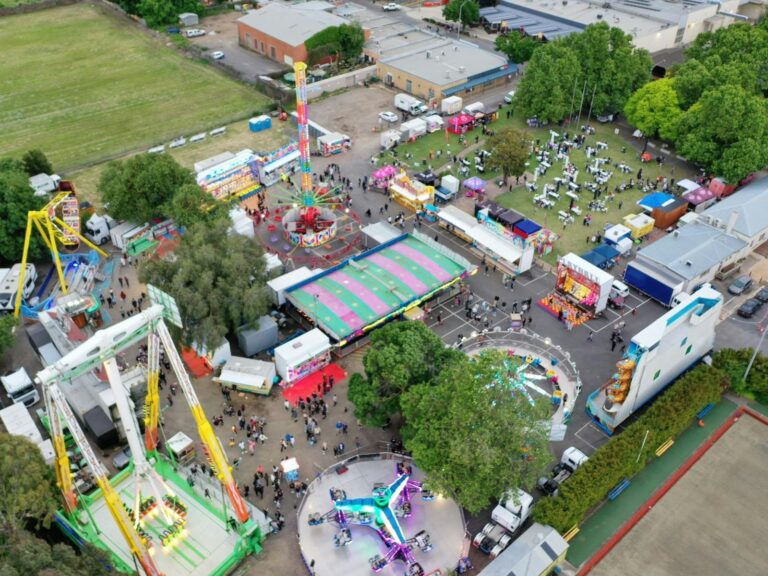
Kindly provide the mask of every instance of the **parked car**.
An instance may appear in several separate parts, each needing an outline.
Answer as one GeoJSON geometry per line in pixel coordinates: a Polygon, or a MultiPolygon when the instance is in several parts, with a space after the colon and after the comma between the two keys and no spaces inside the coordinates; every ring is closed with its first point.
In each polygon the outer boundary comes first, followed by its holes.
{"type": "Polygon", "coordinates": [[[728,293],[735,295],[739,295],[745,292],[752,286],[753,280],[747,275],[742,275],[735,280],[728,288],[728,293]]]}
{"type": "Polygon", "coordinates": [[[130,446],[126,446],[119,452],[113,457],[112,462],[113,466],[119,471],[124,469],[130,464],[131,454],[130,446]]]}
{"type": "Polygon", "coordinates": [[[187,29],[185,32],[185,36],[188,38],[198,37],[206,35],[206,31],[202,29],[196,29],[192,28],[194,29],[187,29]]]}
{"type": "Polygon", "coordinates": [[[504,102],[508,104],[511,103],[515,95],[515,91],[511,89],[504,97],[504,102]]]}
{"type": "Polygon", "coordinates": [[[211,55],[212,59],[216,60],[220,60],[225,58],[225,53],[222,51],[215,51],[211,53],[211,55]]]}
{"type": "Polygon", "coordinates": [[[750,318],[762,307],[763,303],[759,300],[755,298],[751,298],[743,303],[738,309],[737,312],[738,315],[744,318],[750,318]]]}
{"type": "Polygon", "coordinates": [[[400,9],[400,7],[397,3],[391,2],[384,5],[383,8],[384,11],[396,11],[400,9]]]}
{"type": "Polygon", "coordinates": [[[754,297],[756,299],[763,303],[764,303],[768,302],[768,287],[764,287],[757,292],[754,297]]]}
{"type": "Polygon", "coordinates": [[[400,120],[399,116],[393,112],[389,111],[384,111],[379,113],[379,118],[385,122],[394,123],[400,120]]]}

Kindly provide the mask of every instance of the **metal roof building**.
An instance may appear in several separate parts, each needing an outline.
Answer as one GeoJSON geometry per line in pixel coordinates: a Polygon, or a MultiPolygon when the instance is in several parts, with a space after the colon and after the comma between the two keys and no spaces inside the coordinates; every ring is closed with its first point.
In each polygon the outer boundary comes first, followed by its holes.
{"type": "Polygon", "coordinates": [[[505,27],[511,30],[522,29],[530,36],[542,35],[549,40],[583,30],[586,25],[565,18],[548,14],[522,6],[506,3],[502,3],[495,6],[480,9],[480,21],[494,29],[505,27]]]}
{"type": "Polygon", "coordinates": [[[300,5],[292,6],[276,3],[271,3],[263,8],[250,11],[237,21],[257,31],[263,32],[275,39],[291,46],[299,46],[315,34],[331,26],[338,26],[348,23],[348,21],[333,14],[310,7],[306,9],[300,5]]]}
{"type": "Polygon", "coordinates": [[[702,219],[711,225],[721,228],[727,228],[732,218],[735,218],[732,225],[732,233],[748,243],[754,247],[765,240],[768,235],[768,176],[752,182],[740,190],[717,203],[702,213],[702,219]]]}

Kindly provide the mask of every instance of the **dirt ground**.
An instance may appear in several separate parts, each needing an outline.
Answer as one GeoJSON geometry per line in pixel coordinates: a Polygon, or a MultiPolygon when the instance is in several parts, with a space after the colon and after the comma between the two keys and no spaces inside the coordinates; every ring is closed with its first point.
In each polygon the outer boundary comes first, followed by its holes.
{"type": "Polygon", "coordinates": [[[768,506],[768,494],[764,488],[768,467],[766,448],[768,426],[745,414],[703,456],[605,558],[590,574],[594,576],[641,576],[695,575],[700,576],[756,576],[764,574],[768,558],[768,550],[760,543],[768,532],[768,517],[764,512],[768,506]]]}

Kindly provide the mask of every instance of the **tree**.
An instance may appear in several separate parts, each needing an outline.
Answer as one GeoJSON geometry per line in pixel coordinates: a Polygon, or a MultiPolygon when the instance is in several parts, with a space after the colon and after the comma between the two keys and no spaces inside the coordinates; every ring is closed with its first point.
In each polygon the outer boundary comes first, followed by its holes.
{"type": "Polygon", "coordinates": [[[524,34],[518,31],[512,31],[507,34],[497,36],[495,43],[495,49],[500,52],[504,53],[510,61],[518,64],[528,62],[537,48],[543,45],[541,42],[530,36],[524,34]]]}
{"type": "Polygon", "coordinates": [[[52,484],[52,469],[46,464],[38,447],[25,437],[0,433],[0,535],[13,540],[28,522],[45,525],[49,524],[57,507],[52,484]]]}
{"type": "Polygon", "coordinates": [[[115,161],[108,164],[100,179],[98,188],[105,203],[109,203],[109,211],[113,217],[141,223],[162,215],[163,210],[182,186],[196,183],[190,171],[178,164],[169,154],[140,154],[125,161],[115,161]]]}
{"type": "Polygon", "coordinates": [[[15,329],[18,324],[17,320],[12,314],[8,314],[0,317],[0,359],[6,351],[12,347],[15,341],[15,329]]]}
{"type": "Polygon", "coordinates": [[[452,498],[471,513],[477,513],[509,488],[533,486],[550,462],[548,408],[543,399],[531,404],[525,395],[499,380],[500,375],[511,369],[513,360],[500,351],[492,350],[470,359],[465,356],[456,357],[441,371],[434,384],[420,384],[404,393],[401,403],[406,423],[403,433],[405,447],[411,452],[415,461],[426,474],[431,488],[452,498]]]}
{"type": "Polygon", "coordinates": [[[217,201],[208,193],[203,190],[196,183],[190,183],[179,186],[172,198],[162,209],[164,215],[174,220],[176,224],[187,227],[199,222],[210,222],[226,214],[226,204],[217,201]]]}
{"type": "MultiPolygon", "coordinates": [[[[28,182],[28,175],[24,172],[12,168],[8,170],[0,170],[0,258],[10,262],[20,261],[22,255],[28,211],[40,209],[46,201],[42,198],[36,197],[28,182]]],[[[35,235],[30,244],[30,259],[35,259],[41,257],[43,253],[43,245],[35,235]]],[[[12,167],[16,163],[8,162],[5,166],[12,167]]]]}
{"type": "Polygon", "coordinates": [[[743,376],[754,352],[753,349],[747,348],[743,349],[723,349],[716,352],[713,356],[713,366],[721,370],[728,376],[731,389],[738,394],[750,397],[764,404],[768,404],[768,357],[758,353],[745,382],[743,376]]]}
{"type": "Polygon", "coordinates": [[[674,86],[677,93],[679,104],[682,110],[687,110],[699,100],[705,89],[713,87],[714,80],[712,77],[710,69],[699,61],[692,58],[674,70],[673,76],[674,80],[674,86]]]}
{"type": "Polygon", "coordinates": [[[351,24],[343,24],[338,27],[338,41],[341,53],[345,59],[349,60],[357,58],[362,54],[365,37],[362,27],[357,23],[351,24]]]}
{"type": "Polygon", "coordinates": [[[667,141],[674,141],[677,134],[677,126],[682,115],[674,85],[674,79],[664,78],[644,85],[631,96],[624,108],[624,112],[630,124],[642,131],[646,137],[658,136],[667,141]]]}
{"type": "MultiPolygon", "coordinates": [[[[576,88],[579,75],[579,63],[575,52],[559,40],[545,44],[535,51],[518,86],[515,98],[518,108],[528,117],[535,117],[542,122],[559,122],[568,116],[574,103],[574,89],[576,88]]],[[[575,106],[580,105],[576,99],[575,106]]]]}
{"type": "Polygon", "coordinates": [[[176,23],[178,20],[178,15],[185,12],[192,12],[197,13],[200,8],[199,0],[141,0],[138,6],[138,12],[144,19],[149,27],[155,27],[176,23]]]}
{"type": "Polygon", "coordinates": [[[44,153],[38,149],[34,149],[26,152],[22,157],[22,161],[26,173],[30,176],[34,176],[42,173],[49,174],[53,174],[53,168],[50,162],[44,153]]]}
{"type": "Polygon", "coordinates": [[[764,97],[750,94],[738,85],[725,85],[705,92],[699,101],[682,116],[678,126],[677,149],[682,155],[713,173],[722,176],[730,183],[736,183],[750,174],[768,165],[768,105],[764,97]]]}
{"type": "Polygon", "coordinates": [[[615,113],[622,110],[632,93],[650,80],[652,61],[647,51],[633,47],[632,37],[619,28],[611,27],[604,22],[587,26],[582,32],[565,37],[562,41],[573,49],[577,57],[581,73],[579,89],[586,83],[584,105],[598,115],[615,113]]]}
{"type": "Polygon", "coordinates": [[[209,348],[217,348],[228,332],[233,331],[243,324],[255,325],[268,308],[268,296],[264,288],[267,280],[262,248],[257,242],[240,235],[227,233],[231,222],[226,218],[219,218],[210,223],[204,222],[193,224],[184,235],[172,261],[156,258],[146,261],[140,268],[140,281],[150,283],[167,292],[176,299],[184,326],[180,336],[185,345],[197,344],[209,348]]]}
{"type": "Polygon", "coordinates": [[[510,127],[502,129],[489,139],[488,146],[492,153],[486,162],[491,170],[501,170],[503,177],[504,186],[509,176],[521,176],[525,171],[525,164],[529,156],[531,140],[527,132],[510,127]]]}
{"type": "Polygon", "coordinates": [[[448,4],[443,7],[443,16],[446,20],[461,23],[462,27],[466,26],[470,26],[478,22],[480,18],[480,4],[475,0],[451,0],[448,4]]]}
{"type": "Polygon", "coordinates": [[[364,32],[358,23],[353,23],[325,28],[305,41],[305,46],[308,52],[308,59],[310,64],[321,63],[330,58],[339,58],[347,60],[357,59],[361,54],[365,40],[364,32]]]}
{"type": "Polygon", "coordinates": [[[382,426],[393,416],[400,411],[400,398],[403,393],[417,384],[432,382],[442,367],[457,352],[446,349],[439,337],[420,322],[395,322],[378,329],[371,336],[371,345],[364,357],[363,362],[366,376],[356,375],[350,380],[348,396],[355,407],[355,417],[369,426],[382,426]]]}

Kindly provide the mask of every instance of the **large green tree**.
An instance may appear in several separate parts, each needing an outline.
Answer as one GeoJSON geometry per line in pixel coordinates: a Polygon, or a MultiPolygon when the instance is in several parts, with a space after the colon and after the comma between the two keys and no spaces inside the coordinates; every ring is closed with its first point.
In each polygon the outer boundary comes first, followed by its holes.
{"type": "Polygon", "coordinates": [[[451,0],[448,4],[443,7],[443,16],[446,20],[461,23],[462,27],[466,26],[470,26],[478,22],[480,18],[480,4],[475,0],[451,0]]]}
{"type": "Polygon", "coordinates": [[[243,324],[255,324],[268,308],[269,299],[265,287],[267,279],[262,248],[258,243],[241,235],[227,233],[231,222],[226,218],[220,218],[210,223],[203,222],[192,225],[184,235],[172,259],[166,260],[155,258],[144,262],[140,269],[140,281],[154,285],[167,292],[176,299],[184,326],[181,336],[184,343],[188,345],[195,343],[210,349],[218,347],[225,335],[243,324]]]}
{"type": "MultiPolygon", "coordinates": [[[[4,170],[0,169],[0,258],[9,262],[17,262],[21,260],[23,248],[28,212],[40,209],[46,203],[44,198],[34,196],[34,192],[30,186],[27,173],[17,169],[18,163],[14,161],[7,161],[2,164],[9,169],[4,170]]],[[[42,256],[43,252],[43,246],[35,233],[30,244],[30,259],[33,260],[42,256]]]]}
{"type": "Polygon", "coordinates": [[[574,101],[574,90],[577,86],[579,75],[579,63],[577,55],[572,49],[561,42],[556,41],[544,45],[535,51],[518,86],[515,96],[516,106],[527,117],[535,117],[544,122],[558,122],[568,116],[574,106],[578,107],[579,100],[574,101]]]}
{"type": "Polygon", "coordinates": [[[109,212],[113,217],[141,223],[163,215],[163,210],[182,186],[195,184],[195,180],[191,172],[177,163],[169,154],[140,154],[125,161],[111,162],[103,172],[99,182],[98,188],[105,203],[109,205],[109,212]]]}
{"type": "Polygon", "coordinates": [[[54,496],[52,480],[52,468],[46,464],[38,447],[25,437],[0,433],[0,534],[3,538],[13,540],[28,523],[48,525],[58,505],[54,496]]]}
{"type": "Polygon", "coordinates": [[[138,12],[144,19],[149,27],[155,27],[177,23],[179,14],[186,12],[192,12],[197,13],[200,9],[200,3],[196,0],[141,0],[138,6],[138,12]]]}
{"type": "Polygon", "coordinates": [[[448,361],[458,353],[447,348],[437,335],[420,322],[403,321],[389,324],[373,332],[371,336],[371,345],[363,359],[365,377],[356,374],[350,381],[348,396],[355,407],[355,416],[365,424],[373,426],[383,426],[389,419],[400,411],[400,399],[402,394],[415,385],[432,381],[448,361]]]}
{"type": "Polygon", "coordinates": [[[758,353],[755,358],[746,381],[744,379],[744,374],[755,350],[746,348],[744,349],[723,349],[716,352],[713,356],[713,366],[721,370],[728,376],[731,389],[739,394],[748,396],[764,404],[768,404],[768,357],[758,353]]]}
{"type": "Polygon", "coordinates": [[[689,160],[705,167],[708,171],[724,177],[729,183],[735,183],[756,171],[763,169],[768,163],[768,104],[764,97],[751,94],[738,85],[726,85],[705,92],[699,101],[682,116],[678,126],[679,135],[677,141],[678,151],[689,160]]]}
{"type": "Polygon", "coordinates": [[[33,176],[42,173],[49,174],[53,174],[53,168],[50,162],[44,153],[38,149],[34,149],[26,152],[22,157],[22,161],[26,171],[29,176],[33,176]]]}
{"type": "Polygon", "coordinates": [[[527,132],[509,127],[499,131],[488,140],[488,148],[493,152],[487,161],[488,167],[493,170],[498,170],[502,172],[505,185],[509,176],[521,176],[525,171],[525,165],[530,153],[531,139],[527,132]]]}
{"type": "Polygon", "coordinates": [[[531,58],[535,50],[543,45],[540,41],[530,36],[524,34],[516,30],[496,37],[495,44],[495,49],[500,52],[504,53],[510,61],[518,64],[528,62],[531,58]]]}
{"type": "Polygon", "coordinates": [[[455,358],[441,371],[434,384],[420,384],[405,392],[401,402],[406,424],[403,433],[405,446],[412,454],[415,461],[426,474],[430,487],[451,497],[471,513],[477,513],[509,488],[531,488],[546,469],[551,459],[549,448],[549,407],[542,399],[531,405],[525,394],[511,387],[505,376],[515,369],[516,362],[500,351],[493,350],[470,359],[464,356],[455,358]]]}
{"type": "Polygon", "coordinates": [[[631,96],[624,108],[624,112],[630,124],[643,132],[646,137],[653,137],[658,136],[667,141],[673,141],[677,135],[677,127],[683,112],[679,105],[674,85],[674,79],[664,78],[644,85],[631,96]]]}
{"type": "Polygon", "coordinates": [[[167,202],[163,208],[163,214],[173,219],[176,224],[187,227],[199,222],[210,222],[226,214],[227,205],[214,199],[211,195],[203,190],[195,183],[188,183],[181,186],[177,189],[170,201],[167,202]]]}
{"type": "Polygon", "coordinates": [[[586,85],[584,105],[591,108],[596,115],[620,112],[633,92],[650,80],[652,61],[647,51],[635,47],[632,43],[632,37],[621,29],[602,22],[590,25],[580,33],[573,34],[563,39],[564,43],[572,48],[577,55],[581,72],[580,79],[581,83],[586,85]]]}

